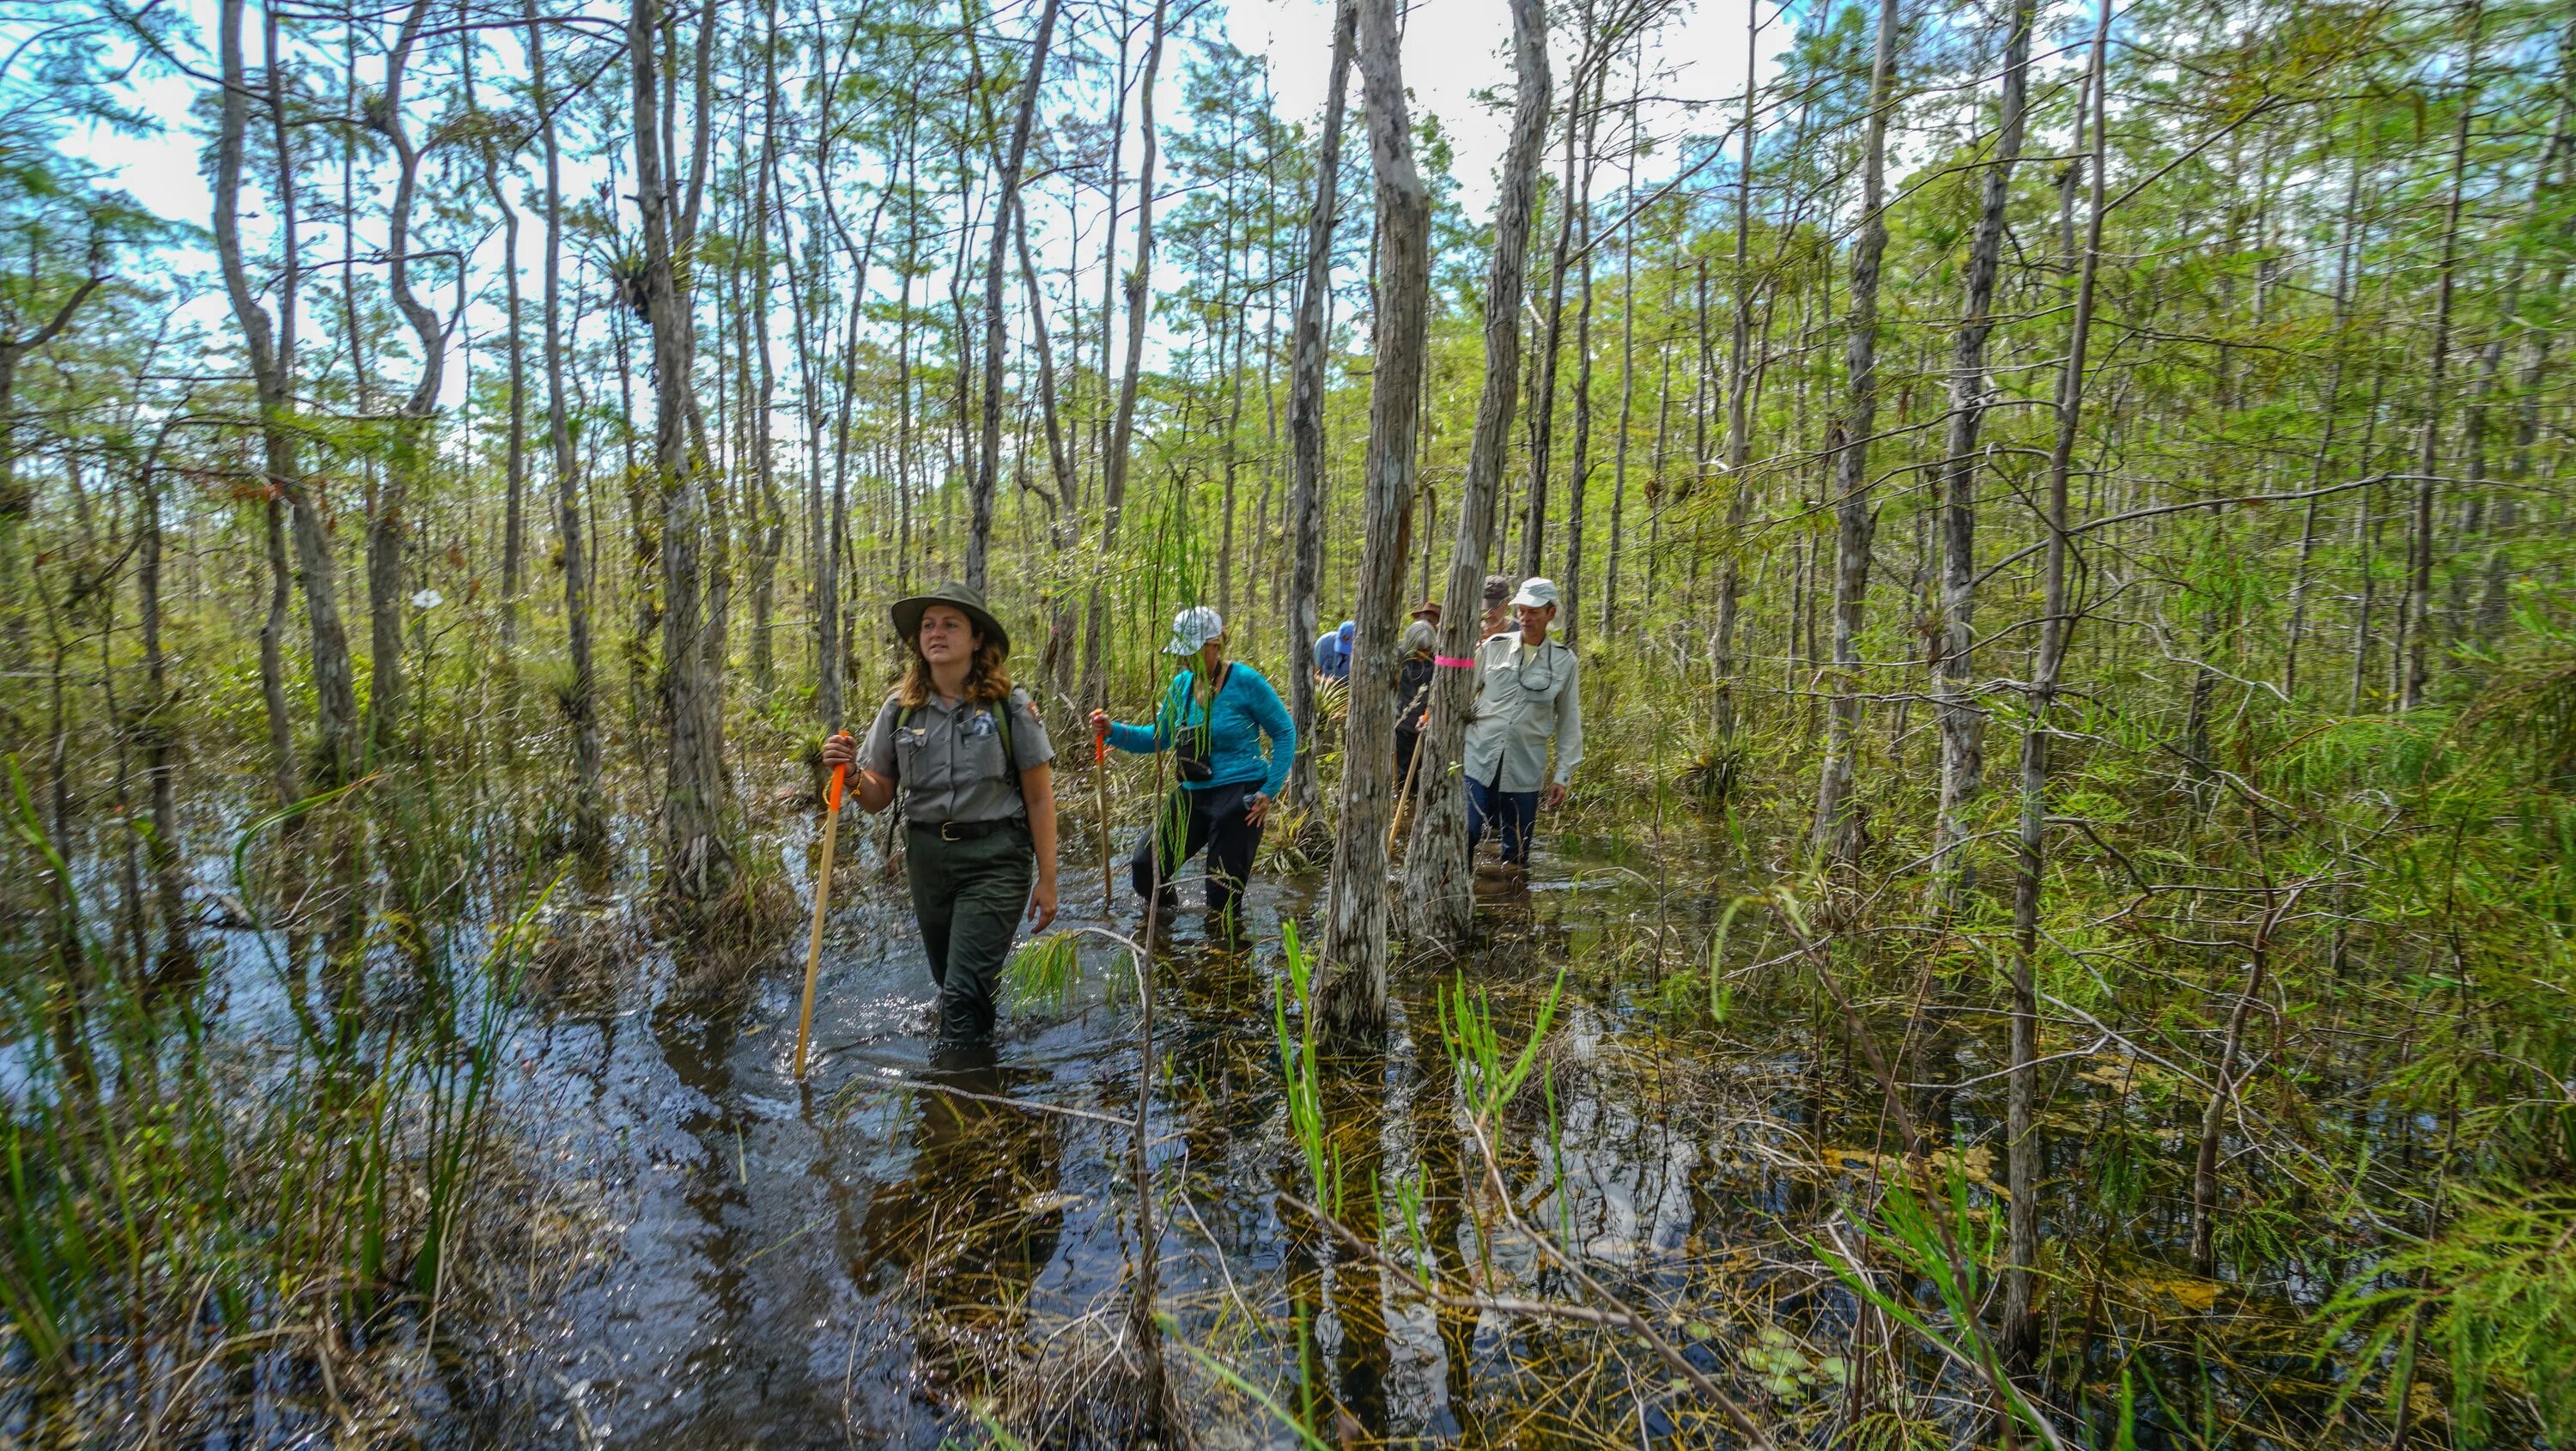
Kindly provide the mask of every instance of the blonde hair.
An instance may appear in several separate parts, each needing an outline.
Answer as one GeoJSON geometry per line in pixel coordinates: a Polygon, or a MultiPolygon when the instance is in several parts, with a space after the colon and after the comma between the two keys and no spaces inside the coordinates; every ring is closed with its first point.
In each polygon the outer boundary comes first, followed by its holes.
{"type": "MultiPolygon", "coordinates": [[[[961,695],[967,701],[988,703],[1007,700],[1014,688],[1006,669],[1007,649],[999,639],[987,635],[974,651],[961,695]]],[[[930,665],[920,652],[917,632],[906,641],[911,657],[897,690],[898,700],[908,709],[927,705],[934,694],[930,665]]]]}

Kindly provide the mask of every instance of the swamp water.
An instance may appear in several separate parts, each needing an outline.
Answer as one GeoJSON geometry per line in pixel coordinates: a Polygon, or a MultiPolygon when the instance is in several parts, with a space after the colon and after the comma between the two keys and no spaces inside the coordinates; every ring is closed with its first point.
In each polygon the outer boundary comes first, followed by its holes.
{"type": "MultiPolygon", "coordinates": [[[[502,1195],[525,1200],[517,1306],[468,1331],[425,1415],[433,1444],[658,1447],[978,1446],[1003,1424],[1033,1444],[1119,1444],[1120,1354],[1139,1243],[1129,1122],[1138,1097],[1137,998],[1125,948],[1085,933],[1078,978],[1006,1006],[990,1053],[934,1060],[927,967],[879,830],[849,842],[825,945],[809,1082],[792,1080],[800,951],[723,994],[682,993],[664,955],[610,967],[603,1000],[534,1002],[518,1020],[501,1091],[502,1195]]],[[[1341,1218],[1407,1265],[1429,1256],[1449,1285],[1582,1304],[1581,1291],[1493,1217],[1439,1031],[1435,995],[1457,972],[1516,1046],[1562,974],[1555,1024],[1498,1142],[1501,1176],[1527,1222],[1556,1234],[1791,1445],[1992,1442],[1989,1391],[1852,1296],[1828,1258],[1869,1251],[1857,1223],[1898,1161],[1880,1090],[1789,945],[1739,921],[1713,979],[1708,958],[1726,897],[1723,838],[1696,828],[1649,845],[1549,838],[1526,886],[1479,883],[1481,947],[1466,964],[1398,964],[1391,1028],[1376,1049],[1324,1063],[1322,1113],[1344,1185],[1341,1218]]],[[[1227,951],[1203,931],[1193,879],[1161,961],[1150,1113],[1166,1364],[1192,1437],[1206,1447],[1301,1445],[1290,1412],[1326,1444],[1736,1445],[1741,1438],[1633,1337],[1593,1326],[1434,1305],[1402,1274],[1339,1249],[1276,1196],[1308,1193],[1272,1028],[1284,916],[1311,923],[1322,876],[1264,870],[1251,891],[1251,947],[1227,951]]],[[[2156,1068],[2104,1053],[2067,1055],[2047,1121],[2052,1322],[2059,1344],[2094,1347],[2055,1370],[2049,1393],[2070,1440],[2111,1444],[2127,1369],[2139,1446],[2360,1444],[2367,1426],[2328,1430],[2306,1314],[2349,1267],[2307,1265],[2289,1248],[2221,1284],[2179,1272],[2197,1101],[2156,1068]]],[[[2001,1157],[2003,1035],[1991,983],[1961,980],[1913,1013],[1902,995],[1862,1009],[1911,1078],[1967,1085],[1908,1093],[1989,1233],[2001,1157]]],[[[1058,930],[1139,930],[1122,863],[1111,915],[1096,870],[1067,872],[1058,930]]],[[[2381,1139],[2412,1129],[2358,1115],[2316,1131],[2381,1139]]]]}

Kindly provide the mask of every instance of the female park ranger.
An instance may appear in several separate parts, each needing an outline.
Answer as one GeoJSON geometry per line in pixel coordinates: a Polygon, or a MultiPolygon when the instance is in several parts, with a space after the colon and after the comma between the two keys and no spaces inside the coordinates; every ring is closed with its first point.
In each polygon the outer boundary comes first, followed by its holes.
{"type": "Polygon", "coordinates": [[[841,732],[824,744],[825,766],[856,765],[855,796],[865,811],[883,810],[901,790],[908,829],[907,870],[915,914],[938,990],[939,1038],[950,1045],[976,1042],[992,1029],[995,993],[1023,910],[1039,931],[1051,923],[1057,911],[1057,827],[1049,738],[1027,694],[1013,688],[1006,671],[1009,637],[974,589],[954,583],[894,603],[891,621],[912,655],[906,674],[879,711],[863,745],[841,732]]]}
{"type": "Polygon", "coordinates": [[[1092,726],[1121,751],[1144,755],[1175,748],[1178,784],[1136,850],[1130,868],[1138,896],[1155,899],[1157,924],[1168,923],[1178,902],[1168,882],[1181,864],[1204,848],[1210,856],[1205,905],[1215,924],[1230,936],[1242,929],[1235,910],[1250,871],[1270,805],[1285,781],[1297,749],[1294,724],[1274,688],[1254,667],[1226,659],[1224,624],[1216,610],[1201,605],[1178,613],[1163,653],[1197,658],[1173,679],[1150,727],[1116,723],[1101,709],[1090,713],[1092,726]],[[1261,755],[1261,738],[1269,739],[1268,760],[1261,755]]]}
{"type": "Polygon", "coordinates": [[[1526,579],[1510,601],[1521,628],[1485,639],[1476,656],[1476,694],[1462,752],[1469,795],[1470,854],[1489,829],[1499,828],[1502,863],[1507,870],[1525,867],[1543,783],[1547,808],[1560,805],[1583,752],[1577,655],[1570,647],[1547,636],[1558,609],[1558,591],[1550,580],[1526,579]],[[1549,774],[1549,745],[1556,749],[1553,776],[1549,774]]]}

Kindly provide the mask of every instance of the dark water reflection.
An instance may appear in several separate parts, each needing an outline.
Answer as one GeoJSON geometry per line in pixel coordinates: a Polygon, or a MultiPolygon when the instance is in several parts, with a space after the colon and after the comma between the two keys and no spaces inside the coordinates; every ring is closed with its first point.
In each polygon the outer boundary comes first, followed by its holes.
{"type": "MultiPolygon", "coordinates": [[[[510,1121],[597,1227],[596,1251],[541,1314],[530,1403],[487,1415],[481,1441],[638,1446],[919,1446],[980,1442],[976,1404],[1066,1441],[1103,1426],[1139,1230],[1124,1128],[995,1103],[1003,1098],[1125,1119],[1138,1094],[1134,989],[1118,950],[1094,940],[1070,1000],[1006,1012],[990,1053],[934,1059],[927,1038],[933,992],[900,893],[865,859],[850,868],[827,942],[810,1083],[790,1078],[798,981],[785,963],[733,998],[689,1001],[640,964],[613,1010],[530,1023],[510,1121]]],[[[1533,1222],[1563,1229],[1618,1284],[1664,1313],[1696,1363],[1744,1383],[1741,1353],[1764,1318],[1804,1334],[1817,1355],[1842,1353],[1853,1309],[1804,1239],[1866,1181],[1850,1167],[1894,1145],[1849,1050],[1806,996],[1745,978],[1723,1023],[1711,1021],[1706,962],[1719,844],[1674,836],[1652,854],[1551,846],[1530,886],[1487,903],[1493,937],[1465,968],[1516,1040],[1560,968],[1567,982],[1542,1092],[1524,1095],[1498,1144],[1507,1189],[1533,1222]]],[[[1251,894],[1252,949],[1225,951],[1185,916],[1164,956],[1150,1114],[1163,1300],[1184,1336],[1345,1443],[1725,1444],[1724,1432],[1636,1347],[1596,1332],[1439,1307],[1277,1209],[1273,1195],[1307,1183],[1291,1139],[1270,1022],[1282,916],[1312,921],[1314,881],[1264,875],[1251,894]]],[[[1344,1219],[1409,1262],[1415,1241],[1394,1210],[1396,1184],[1417,1186],[1422,1244],[1452,1282],[1487,1273],[1522,1294],[1572,1296],[1526,1243],[1479,1233],[1482,1163],[1467,1144],[1431,1001],[1450,968],[1399,970],[1395,1027],[1380,1045],[1328,1065],[1323,1110],[1348,1189],[1344,1219]]],[[[2084,1206],[2079,1126],[2127,1123],[2149,1145],[2180,1117],[2071,1080],[2054,1120],[2052,1236],[2099,1229],[2084,1206]]],[[[1970,1019],[1898,1015],[1881,1028],[1917,1078],[1972,1079],[2001,1061],[1970,1019]]],[[[1202,1446],[1295,1445],[1293,1433],[1171,1352],[1202,1446]]],[[[1923,1093],[1911,1107],[1933,1138],[1999,1147],[2000,1083],[1923,1093]]],[[[1764,1404],[1793,1439],[1822,1443],[1847,1431],[1843,1390],[1819,1379],[1764,1404]]],[[[1071,874],[1065,925],[1135,927],[1102,915],[1099,885],[1071,874]]],[[[2237,1315],[2294,1314],[2277,1284],[2231,1297],[2237,1315]]],[[[2163,1351],[2182,1389],[2193,1353],[2178,1341],[2163,1351]]],[[[1966,1393],[1926,1363],[1917,1390],[1966,1393]]],[[[2116,1361],[2098,1360],[2078,1387],[2117,1382],[2116,1361]]],[[[2149,1422],[2140,1444],[2181,1444],[2149,1422]]]]}

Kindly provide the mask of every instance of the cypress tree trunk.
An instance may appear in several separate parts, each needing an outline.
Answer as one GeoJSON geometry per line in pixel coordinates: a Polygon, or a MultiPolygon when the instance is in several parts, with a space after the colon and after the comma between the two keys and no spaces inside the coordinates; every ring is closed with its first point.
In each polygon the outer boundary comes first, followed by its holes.
{"type": "Polygon", "coordinates": [[[1363,545],[1353,618],[1357,624],[1350,677],[1351,699],[1317,1006],[1329,1028],[1344,1033],[1381,1027],[1385,1021],[1387,937],[1385,825],[1397,793],[1393,754],[1399,611],[1404,565],[1403,518],[1412,497],[1428,322],[1430,195],[1415,164],[1400,63],[1400,12],[1397,0],[1361,0],[1358,55],[1376,188],[1379,236],[1369,439],[1364,466],[1363,545]]]}
{"type": "Polygon", "coordinates": [[[1941,784],[1933,890],[1936,908],[1955,911],[1974,887],[1974,867],[1966,853],[1969,813],[1982,790],[1984,714],[1973,700],[1976,448],[1985,405],[1987,341],[1993,329],[1992,306],[1999,271],[2011,175],[2023,141],[2033,10],[2032,0],[2015,0],[2007,41],[1996,149],[1984,176],[1979,217],[1970,247],[1965,303],[1955,345],[1940,531],[1943,546],[1936,692],[1941,744],[1941,784]]]}
{"type": "Polygon", "coordinates": [[[415,335],[422,369],[395,422],[383,480],[368,521],[367,556],[371,648],[366,747],[371,759],[393,752],[407,702],[402,632],[408,598],[406,584],[407,510],[413,485],[436,461],[431,429],[443,375],[445,333],[435,312],[414,293],[411,283],[410,226],[422,158],[403,121],[402,85],[409,56],[425,21],[429,0],[416,0],[405,17],[387,67],[377,125],[394,149],[398,171],[388,218],[388,291],[415,335]]]}
{"type": "Polygon", "coordinates": [[[1135,411],[1141,383],[1142,358],[1148,315],[1153,248],[1153,191],[1159,151],[1154,101],[1156,81],[1165,43],[1168,0],[1157,0],[1146,59],[1140,79],[1140,131],[1143,148],[1139,174],[1134,267],[1124,277],[1123,300],[1128,314],[1124,364],[1105,464],[1103,550],[1114,550],[1131,466],[1135,411]]]}
{"type": "Polygon", "coordinates": [[[751,263],[751,291],[747,337],[758,362],[751,422],[753,469],[757,486],[757,528],[753,553],[751,659],[755,692],[765,696],[775,684],[775,647],[773,637],[777,567],[785,549],[787,523],[776,482],[772,417],[775,408],[776,372],[770,342],[773,207],[778,193],[776,127],[778,103],[776,10],[774,0],[764,0],[761,145],[754,184],[751,263]]]}
{"type": "Polygon", "coordinates": [[[1594,306],[1593,237],[1590,192],[1596,156],[1597,123],[1587,119],[1578,194],[1574,202],[1580,261],[1575,346],[1577,354],[1572,411],[1572,437],[1569,463],[1568,520],[1564,576],[1561,582],[1563,639],[1570,648],[1578,642],[1580,629],[1580,602],[1587,491],[1593,419],[1591,401],[1593,374],[1592,325],[1594,306]]]}
{"type": "MultiPolygon", "coordinates": [[[[2362,163],[2356,154],[2342,209],[2333,311],[2333,356],[2323,402],[2324,413],[2317,450],[2314,454],[2309,488],[2322,488],[2333,454],[2340,397],[2347,366],[2347,339],[2354,288],[2352,270],[2357,239],[2362,163]]],[[[2297,563],[2291,588],[2291,612],[2284,649],[2282,694],[2295,698],[2300,652],[2305,631],[2311,566],[2318,535],[2323,499],[2311,497],[2304,511],[2297,563]]]]}
{"type": "MultiPolygon", "coordinates": [[[[165,943],[156,976],[166,978],[193,958],[184,893],[186,877],[176,817],[177,734],[172,717],[179,695],[170,683],[162,640],[162,561],[164,541],[158,467],[162,440],[167,438],[167,422],[139,471],[137,582],[139,620],[148,694],[139,716],[153,830],[146,844],[165,943]]],[[[272,497],[267,507],[272,562],[282,562],[283,550],[279,503],[272,497]]],[[[283,617],[286,576],[281,568],[273,572],[272,615],[283,617]]],[[[273,729],[285,726],[282,709],[272,716],[273,729]]],[[[282,772],[292,773],[291,753],[282,761],[282,772]]],[[[291,776],[280,784],[292,788],[291,776]]]]}
{"type": "Polygon", "coordinates": [[[965,570],[967,584],[979,591],[985,590],[991,526],[999,468],[1004,361],[1008,343],[1004,309],[1007,250],[1018,208],[1020,179],[1039,97],[1047,54],[1059,8],[1058,0],[1045,0],[1040,15],[1009,148],[1004,158],[992,205],[993,221],[986,262],[981,431],[974,477],[971,528],[965,570]]]}
{"type": "MultiPolygon", "coordinates": [[[[285,499],[306,606],[312,674],[317,703],[321,787],[336,785],[355,776],[359,719],[352,664],[337,596],[335,566],[318,505],[300,475],[293,435],[285,423],[291,409],[292,329],[278,330],[250,285],[239,238],[238,212],[247,112],[243,73],[240,0],[224,0],[218,19],[225,83],[221,100],[214,221],[216,248],[234,316],[243,334],[261,406],[264,461],[270,487],[285,499]]],[[[14,365],[17,351],[0,347],[0,365],[14,365]]],[[[47,332],[57,331],[71,316],[68,305],[47,332]]],[[[291,309],[292,287],[281,289],[281,304],[291,309]]]]}
{"type": "MultiPolygon", "coordinates": [[[[1607,638],[1615,628],[1622,560],[1624,512],[1634,401],[1635,341],[1634,337],[1636,224],[1634,214],[1629,217],[1622,242],[1620,386],[1613,468],[1613,494],[1600,621],[1601,631],[1607,638]]],[[[1635,160],[1639,145],[1634,117],[1638,97],[1632,92],[1632,133],[1624,196],[1630,208],[1635,206],[1635,160]]]]}
{"type": "Polygon", "coordinates": [[[702,461],[689,442],[691,321],[676,278],[668,154],[656,70],[657,0],[635,0],[629,27],[638,199],[645,237],[644,302],[652,340],[656,408],[654,468],[661,499],[663,710],[668,742],[663,809],[664,891],[682,902],[704,902],[721,892],[731,876],[731,854],[722,837],[721,719],[716,662],[703,647],[700,550],[706,510],[702,461]]]}
{"type": "Polygon", "coordinates": [[[2092,92],[2095,121],[2090,210],[2077,277],[2070,344],[2059,387],[2057,427],[2048,480],[2043,610],[2021,758],[2021,798],[2017,859],[2010,1076],[2007,1089],[2009,1207],[2001,1339],[2013,1362],[2027,1366],[2036,1356],[2039,1335],[2035,1275],[2038,1252],[2039,1141],[2037,1135],[2037,993],[2035,981],[2041,877],[2044,866],[2051,711],[2070,630],[2068,580],[2068,480],[2084,395],[2084,375],[2102,236],[2107,119],[2105,53],[2113,6],[2102,4],[2092,47],[2092,92]]]}
{"type": "MultiPolygon", "coordinates": [[[[1538,161],[1545,138],[1551,87],[1543,0],[1512,0],[1516,84],[1512,133],[1501,175],[1485,301],[1486,368],[1457,513],[1455,540],[1446,582],[1438,654],[1451,659],[1471,659],[1478,642],[1482,589],[1520,380],[1520,321],[1538,161]]],[[[1473,904],[1463,783],[1457,775],[1475,684],[1472,671],[1453,667],[1434,670],[1428,721],[1417,748],[1422,754],[1419,814],[1406,858],[1407,930],[1415,946],[1454,952],[1464,945],[1472,926],[1473,904]]]]}
{"type": "Polygon", "coordinates": [[[1283,791],[1283,804],[1296,809],[1310,809],[1320,797],[1314,771],[1315,701],[1313,643],[1318,630],[1317,597],[1322,551],[1322,498],[1325,446],[1323,430],[1325,294],[1329,291],[1345,99],[1358,22],[1355,0],[1338,0],[1330,70],[1317,162],[1317,181],[1293,326],[1291,389],[1288,417],[1294,475],[1288,508],[1293,547],[1288,606],[1290,709],[1300,748],[1283,791]]]}
{"type": "Polygon", "coordinates": [[[2413,498],[2408,590],[2400,616],[2399,708],[2409,711],[2421,705],[2428,677],[2434,522],[2446,375],[2455,292],[2460,220],[2463,211],[2466,156],[2477,91],[2476,73],[2482,28],[2482,5],[2473,0],[2468,16],[2470,35],[2454,142],[2438,276],[2433,337],[2428,364],[2425,411],[2413,498]]]}
{"type": "MultiPolygon", "coordinates": [[[[498,151],[487,134],[480,147],[480,173],[485,192],[502,217],[504,237],[505,345],[508,409],[505,442],[505,482],[499,628],[504,690],[516,691],[513,651],[517,640],[524,575],[526,460],[526,374],[519,258],[520,216],[501,181],[498,151]]],[[[468,113],[479,113],[473,78],[478,58],[470,35],[460,40],[460,72],[468,113]]]]}
{"type": "Polygon", "coordinates": [[[1542,574],[1557,365],[1563,332],[1566,268],[1571,252],[1577,160],[1577,127],[1583,112],[1589,63],[1588,52],[1578,63],[1567,112],[1563,143],[1566,157],[1557,202],[1557,227],[1551,258],[1544,338],[1530,384],[1531,395],[1528,419],[1529,461],[1523,506],[1518,570],[1523,577],[1542,574]]]}
{"type": "Polygon", "coordinates": [[[1849,311],[1846,321],[1846,403],[1840,424],[1841,446],[1833,452],[1837,523],[1837,556],[1832,635],[1834,693],[1812,845],[1819,855],[1849,860],[1857,856],[1859,832],[1849,813],[1861,711],[1859,639],[1866,604],[1876,515],[1868,469],[1877,398],[1876,355],[1880,268],[1888,234],[1884,219],[1886,130],[1893,92],[1898,0],[1881,0],[1863,155],[1862,218],[1852,249],[1849,311]]]}
{"type": "Polygon", "coordinates": [[[543,294],[543,356],[548,392],[548,422],[572,682],[562,705],[572,736],[577,788],[572,808],[573,844],[586,850],[605,840],[600,795],[602,764],[592,632],[592,584],[580,503],[581,472],[574,448],[564,370],[560,267],[563,220],[559,138],[547,76],[543,28],[534,0],[523,0],[533,103],[539,113],[546,171],[543,294]]]}

